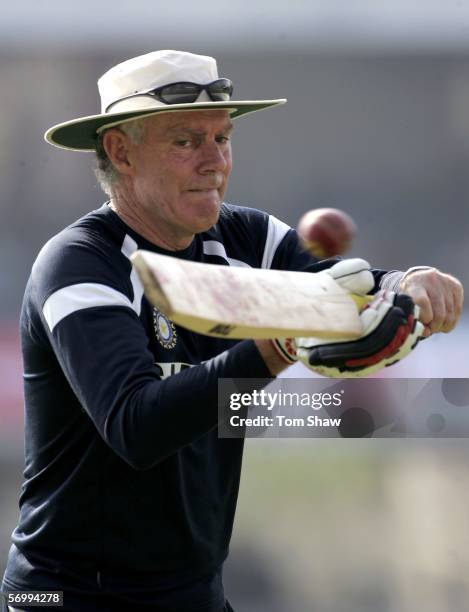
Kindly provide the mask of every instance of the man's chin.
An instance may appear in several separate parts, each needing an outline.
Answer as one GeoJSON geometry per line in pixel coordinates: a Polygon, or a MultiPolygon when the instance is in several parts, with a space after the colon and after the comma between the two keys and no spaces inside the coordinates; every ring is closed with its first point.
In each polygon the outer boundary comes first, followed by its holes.
{"type": "Polygon", "coordinates": [[[198,228],[194,233],[200,233],[209,229],[218,222],[219,216],[220,216],[221,202],[219,198],[215,199],[210,199],[204,202],[200,202],[197,206],[197,215],[194,219],[194,227],[198,228]]]}

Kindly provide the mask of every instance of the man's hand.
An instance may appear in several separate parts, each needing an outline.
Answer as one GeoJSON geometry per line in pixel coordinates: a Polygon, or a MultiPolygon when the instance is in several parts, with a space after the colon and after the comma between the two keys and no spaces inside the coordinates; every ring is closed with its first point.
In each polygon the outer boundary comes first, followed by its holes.
{"type": "Polygon", "coordinates": [[[441,272],[435,268],[410,268],[404,275],[400,283],[400,292],[411,296],[416,305],[420,307],[420,319],[425,326],[423,337],[427,337],[436,332],[448,333],[456,326],[461,314],[464,294],[462,285],[455,277],[441,272]]]}
{"type": "MultiPolygon", "coordinates": [[[[419,310],[410,297],[403,294],[398,295],[391,291],[383,290],[376,293],[371,303],[367,304],[360,313],[364,335],[355,340],[327,340],[316,338],[305,338],[274,340],[273,345],[285,361],[292,363],[300,359],[307,367],[324,376],[345,378],[364,376],[402,359],[414,348],[423,332],[423,326],[418,320],[419,310]]],[[[374,279],[367,262],[359,259],[343,260],[320,274],[331,274],[339,285],[351,292],[360,295],[365,295],[374,287],[374,279]]]]}
{"type": "Polygon", "coordinates": [[[363,335],[356,340],[339,340],[326,341],[316,338],[295,338],[298,359],[315,372],[324,376],[340,378],[363,377],[401,360],[415,347],[424,330],[423,324],[418,321],[418,308],[409,296],[385,290],[376,293],[373,300],[362,309],[360,316],[363,326],[363,335]]]}

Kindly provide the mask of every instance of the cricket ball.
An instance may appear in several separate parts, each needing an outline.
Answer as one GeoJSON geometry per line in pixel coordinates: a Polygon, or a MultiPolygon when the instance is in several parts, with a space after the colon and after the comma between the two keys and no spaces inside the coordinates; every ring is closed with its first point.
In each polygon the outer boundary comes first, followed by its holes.
{"type": "Polygon", "coordinates": [[[316,257],[321,259],[343,254],[351,247],[352,241],[357,229],[354,221],[348,214],[341,210],[334,208],[317,208],[309,211],[302,216],[298,224],[297,231],[300,238],[305,249],[316,257]]]}

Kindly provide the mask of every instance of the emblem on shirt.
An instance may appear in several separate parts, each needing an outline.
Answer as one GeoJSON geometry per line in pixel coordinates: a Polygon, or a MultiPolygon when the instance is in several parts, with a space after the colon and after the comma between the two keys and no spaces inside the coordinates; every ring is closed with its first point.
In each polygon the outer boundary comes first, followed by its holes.
{"type": "Polygon", "coordinates": [[[177,339],[176,329],[172,321],[171,321],[162,313],[157,308],[153,308],[153,319],[155,334],[160,344],[166,349],[171,349],[175,347],[177,339]]]}

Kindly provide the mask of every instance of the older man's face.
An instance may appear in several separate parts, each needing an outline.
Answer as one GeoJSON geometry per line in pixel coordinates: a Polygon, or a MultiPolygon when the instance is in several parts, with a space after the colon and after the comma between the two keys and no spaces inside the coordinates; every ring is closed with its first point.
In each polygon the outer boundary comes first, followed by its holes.
{"type": "Polygon", "coordinates": [[[196,111],[161,114],[146,119],[144,142],[132,148],[134,169],[133,184],[135,201],[148,221],[155,227],[177,237],[188,236],[206,230],[217,222],[232,165],[232,159],[230,138],[232,127],[227,110],[196,111]]]}

